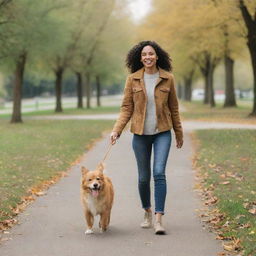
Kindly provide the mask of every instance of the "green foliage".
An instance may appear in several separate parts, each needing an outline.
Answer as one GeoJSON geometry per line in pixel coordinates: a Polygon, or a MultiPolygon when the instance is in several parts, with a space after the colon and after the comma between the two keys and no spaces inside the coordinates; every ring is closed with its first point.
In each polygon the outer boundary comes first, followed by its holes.
{"type": "Polygon", "coordinates": [[[13,74],[18,57],[23,53],[27,53],[27,60],[25,74],[26,78],[38,84],[42,80],[53,80],[54,76],[53,71],[61,66],[68,71],[67,76],[71,76],[74,71],[85,72],[93,72],[93,74],[101,75],[104,79],[104,84],[110,84],[122,75],[124,70],[124,56],[128,48],[131,36],[131,22],[124,10],[125,1],[118,1],[123,3],[122,9],[112,0],[102,1],[104,0],[58,0],[54,1],[48,0],[35,1],[25,0],[12,1],[1,9],[1,20],[7,22],[0,24],[0,35],[2,39],[0,41],[0,69],[7,76],[13,74]]]}

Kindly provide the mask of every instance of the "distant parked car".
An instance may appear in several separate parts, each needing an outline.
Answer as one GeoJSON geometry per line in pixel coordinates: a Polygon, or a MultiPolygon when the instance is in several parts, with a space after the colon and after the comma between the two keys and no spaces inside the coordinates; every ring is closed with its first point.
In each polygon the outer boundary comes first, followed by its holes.
{"type": "Polygon", "coordinates": [[[192,100],[203,100],[204,98],[204,90],[202,89],[193,89],[192,94],[192,100]]]}

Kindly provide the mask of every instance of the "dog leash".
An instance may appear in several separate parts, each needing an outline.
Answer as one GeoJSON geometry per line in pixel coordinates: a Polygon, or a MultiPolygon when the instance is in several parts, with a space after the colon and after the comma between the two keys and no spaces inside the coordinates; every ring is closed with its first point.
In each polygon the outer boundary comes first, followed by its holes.
{"type": "Polygon", "coordinates": [[[111,149],[112,144],[110,143],[108,147],[107,151],[102,161],[100,162],[102,163],[106,160],[107,156],[108,156],[111,149]]]}

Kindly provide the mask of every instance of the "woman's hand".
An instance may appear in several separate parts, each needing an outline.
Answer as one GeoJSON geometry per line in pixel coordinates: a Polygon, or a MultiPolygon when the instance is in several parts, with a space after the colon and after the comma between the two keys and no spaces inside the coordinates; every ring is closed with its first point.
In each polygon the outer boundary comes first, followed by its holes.
{"type": "Polygon", "coordinates": [[[112,145],[114,145],[115,144],[117,139],[119,138],[119,134],[116,132],[112,132],[110,136],[110,140],[112,145]]]}
{"type": "Polygon", "coordinates": [[[176,146],[177,148],[181,148],[183,145],[183,139],[181,138],[176,138],[176,146]]]}

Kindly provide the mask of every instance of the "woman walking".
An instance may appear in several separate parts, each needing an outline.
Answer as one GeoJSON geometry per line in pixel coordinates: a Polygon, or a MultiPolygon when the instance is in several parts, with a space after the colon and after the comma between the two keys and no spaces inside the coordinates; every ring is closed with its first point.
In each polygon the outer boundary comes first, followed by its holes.
{"type": "Polygon", "coordinates": [[[173,128],[175,133],[177,148],[181,148],[183,144],[183,133],[179,115],[178,102],[176,94],[173,75],[171,73],[172,67],[170,58],[167,52],[162,49],[155,41],[142,41],[131,49],[128,53],[126,60],[126,65],[131,73],[127,78],[119,117],[114,126],[110,137],[112,145],[114,144],[131,118],[131,132],[134,134],[132,144],[137,163],[138,171],[138,186],[142,207],[145,211],[144,216],[144,220],[141,224],[141,228],[148,228],[152,227],[152,216],[150,192],[151,166],[151,153],[153,147],[153,175],[154,179],[155,219],[155,234],[165,234],[165,229],[162,222],[162,217],[165,213],[166,183],[165,168],[171,144],[172,138],[170,130],[173,128]]]}

